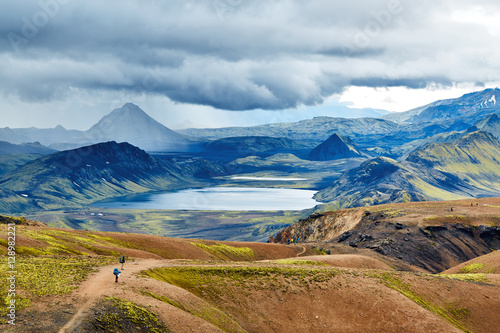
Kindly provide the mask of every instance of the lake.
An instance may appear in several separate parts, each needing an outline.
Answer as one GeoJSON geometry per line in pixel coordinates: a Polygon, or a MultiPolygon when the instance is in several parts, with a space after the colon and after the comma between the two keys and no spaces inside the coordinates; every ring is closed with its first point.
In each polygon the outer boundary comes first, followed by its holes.
{"type": "Polygon", "coordinates": [[[306,178],[293,178],[285,177],[282,178],[278,177],[231,177],[232,180],[246,180],[265,181],[294,181],[309,180],[306,178]]]}
{"type": "Polygon", "coordinates": [[[276,188],[257,188],[235,187],[211,187],[213,188],[194,189],[190,189],[173,192],[165,192],[136,195],[118,198],[111,200],[98,202],[91,205],[93,207],[123,209],[157,209],[180,210],[221,210],[254,211],[287,210],[301,210],[311,208],[320,203],[311,198],[317,191],[307,190],[276,188]]]}

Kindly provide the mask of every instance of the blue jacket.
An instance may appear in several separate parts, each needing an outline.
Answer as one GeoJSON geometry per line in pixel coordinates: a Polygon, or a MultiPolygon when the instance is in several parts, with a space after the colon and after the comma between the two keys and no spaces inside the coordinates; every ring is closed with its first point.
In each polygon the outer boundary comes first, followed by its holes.
{"type": "Polygon", "coordinates": [[[114,276],[115,275],[119,275],[121,272],[117,269],[119,268],[115,268],[113,271],[114,276]]]}

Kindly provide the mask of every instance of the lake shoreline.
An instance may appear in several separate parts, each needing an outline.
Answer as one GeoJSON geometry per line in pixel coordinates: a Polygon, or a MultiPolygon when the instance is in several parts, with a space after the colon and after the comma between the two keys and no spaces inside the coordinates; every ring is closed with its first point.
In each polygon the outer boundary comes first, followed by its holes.
{"type": "Polygon", "coordinates": [[[300,189],[279,188],[243,187],[229,186],[222,186],[218,187],[208,187],[192,189],[186,189],[175,191],[165,191],[132,195],[120,197],[93,203],[88,207],[99,208],[130,209],[150,209],[173,210],[201,210],[218,211],[222,210],[235,211],[265,211],[288,210],[300,210],[312,208],[321,203],[316,201],[312,198],[316,191],[300,189]]]}

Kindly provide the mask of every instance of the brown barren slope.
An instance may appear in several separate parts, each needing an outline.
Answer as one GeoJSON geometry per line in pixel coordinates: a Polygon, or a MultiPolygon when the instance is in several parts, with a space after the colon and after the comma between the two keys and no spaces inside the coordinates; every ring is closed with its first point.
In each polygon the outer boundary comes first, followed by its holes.
{"type": "Polygon", "coordinates": [[[498,250],[488,254],[478,257],[466,262],[451,268],[443,272],[443,274],[475,273],[496,274],[500,274],[500,252],[498,250]]]}

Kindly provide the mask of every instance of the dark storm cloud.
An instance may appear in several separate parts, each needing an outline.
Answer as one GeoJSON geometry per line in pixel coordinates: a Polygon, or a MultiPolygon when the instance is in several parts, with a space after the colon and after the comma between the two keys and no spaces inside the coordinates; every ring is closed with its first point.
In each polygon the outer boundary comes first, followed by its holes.
{"type": "Polygon", "coordinates": [[[454,18],[456,12],[471,10],[478,6],[492,12],[500,7],[493,1],[475,2],[473,6],[464,1],[450,1],[364,0],[348,2],[283,0],[273,1],[256,0],[158,1],[101,1],[41,0],[36,1],[9,1],[0,13],[0,74],[4,78],[0,83],[1,93],[31,102],[64,99],[66,95],[78,91],[110,91],[165,95],[173,101],[211,106],[225,110],[278,109],[322,103],[326,98],[350,85],[377,86],[403,86],[421,88],[431,83],[446,84],[453,82],[484,82],[498,79],[499,70],[495,63],[500,50],[493,42],[496,33],[480,22],[466,22],[454,18]]]}

